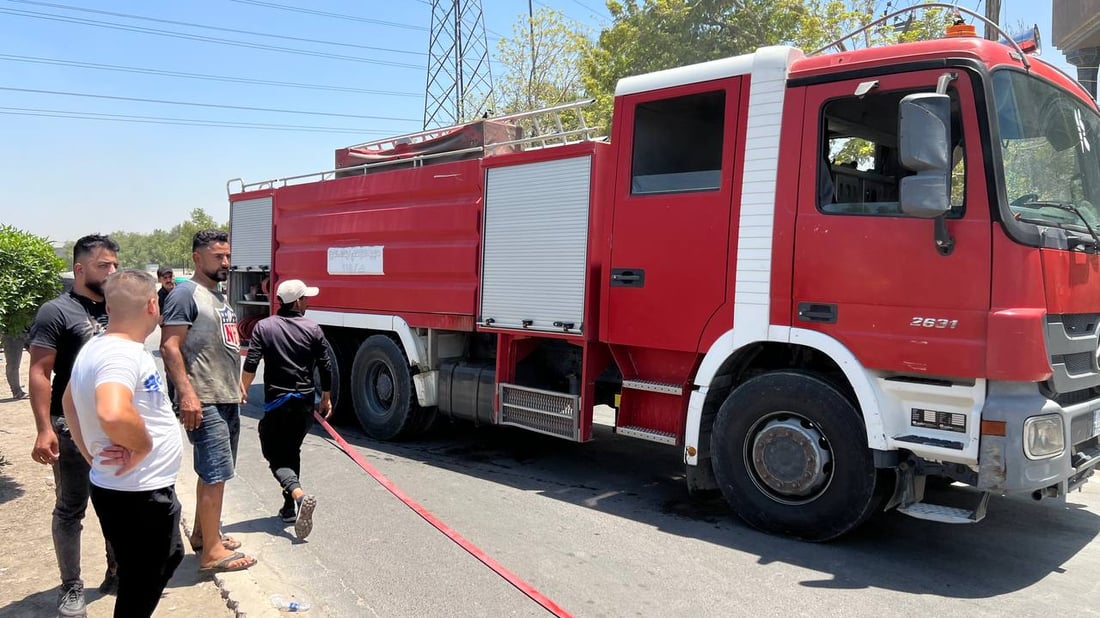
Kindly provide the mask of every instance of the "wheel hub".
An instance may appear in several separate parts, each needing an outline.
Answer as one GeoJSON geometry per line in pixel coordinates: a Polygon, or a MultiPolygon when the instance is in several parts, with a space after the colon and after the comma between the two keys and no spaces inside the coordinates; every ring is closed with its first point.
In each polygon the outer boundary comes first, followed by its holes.
{"type": "Polygon", "coordinates": [[[375,391],[380,401],[387,404],[392,400],[394,389],[394,385],[392,377],[385,371],[379,371],[374,380],[375,391]]]}
{"type": "Polygon", "coordinates": [[[787,416],[780,419],[773,419],[764,424],[752,440],[750,458],[756,476],[768,489],[782,497],[806,497],[816,493],[828,480],[827,468],[832,461],[824,436],[810,423],[791,416],[787,416]]]}

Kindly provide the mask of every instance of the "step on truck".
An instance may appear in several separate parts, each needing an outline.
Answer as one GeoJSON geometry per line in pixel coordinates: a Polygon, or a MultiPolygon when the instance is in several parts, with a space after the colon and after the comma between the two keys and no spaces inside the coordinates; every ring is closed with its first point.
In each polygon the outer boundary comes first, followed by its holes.
{"type": "Polygon", "coordinates": [[[232,268],[229,291],[244,331],[275,307],[269,292],[284,279],[299,278],[320,288],[308,315],[322,325],[333,351],[336,397],[373,439],[409,439],[441,420],[517,427],[579,443],[593,439],[593,407],[612,405],[617,435],[665,444],[683,459],[689,493],[720,491],[737,515],[759,530],[819,541],[839,537],[884,508],[951,524],[979,521],[991,495],[1014,495],[1059,502],[1085,482],[1100,461],[1100,116],[1095,102],[1077,82],[1033,55],[1030,43],[985,41],[957,27],[943,39],[827,53],[770,46],[745,55],[626,78],[617,83],[609,138],[585,123],[576,103],[340,148],[332,171],[260,182],[230,181],[232,268]],[[929,478],[963,495],[963,506],[928,503],[924,491],[929,478]]]}

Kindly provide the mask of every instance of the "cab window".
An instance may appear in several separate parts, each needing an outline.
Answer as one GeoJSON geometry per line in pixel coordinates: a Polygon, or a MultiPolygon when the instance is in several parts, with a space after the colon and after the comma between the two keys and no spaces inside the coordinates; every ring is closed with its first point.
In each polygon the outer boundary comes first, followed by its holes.
{"type": "MultiPolygon", "coordinates": [[[[898,155],[898,108],[900,100],[913,91],[896,91],[840,98],[829,101],[822,108],[820,153],[818,165],[818,207],[823,213],[834,214],[884,216],[902,216],[898,195],[901,178],[913,173],[901,166],[898,155]]],[[[957,97],[952,93],[952,115],[953,165],[951,181],[951,209],[948,218],[961,218],[965,207],[965,158],[957,97]]]]}
{"type": "Polygon", "coordinates": [[[716,91],[640,103],[636,106],[634,114],[631,193],[636,195],[718,190],[720,186],[723,149],[725,97],[725,91],[716,91]]]}

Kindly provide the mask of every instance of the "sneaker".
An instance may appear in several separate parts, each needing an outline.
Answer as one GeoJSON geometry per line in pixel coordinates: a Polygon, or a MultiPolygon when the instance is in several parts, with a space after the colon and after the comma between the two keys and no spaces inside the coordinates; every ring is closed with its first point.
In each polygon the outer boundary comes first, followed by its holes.
{"type": "Polygon", "coordinates": [[[117,595],[119,582],[118,577],[117,570],[115,571],[108,569],[105,574],[104,578],[98,589],[99,592],[105,595],[117,595]]]}
{"type": "Polygon", "coordinates": [[[295,523],[297,518],[297,510],[295,501],[291,499],[288,499],[279,511],[279,516],[284,523],[295,523]]]}
{"type": "Polygon", "coordinates": [[[303,540],[309,535],[312,530],[313,525],[312,518],[313,512],[316,506],[316,498],[311,495],[306,495],[299,500],[299,507],[297,517],[294,524],[295,533],[298,539],[303,540]]]}
{"type": "Polygon", "coordinates": [[[83,618],[87,616],[83,585],[82,583],[75,583],[68,586],[63,586],[59,592],[58,601],[58,615],[65,618],[83,618]]]}

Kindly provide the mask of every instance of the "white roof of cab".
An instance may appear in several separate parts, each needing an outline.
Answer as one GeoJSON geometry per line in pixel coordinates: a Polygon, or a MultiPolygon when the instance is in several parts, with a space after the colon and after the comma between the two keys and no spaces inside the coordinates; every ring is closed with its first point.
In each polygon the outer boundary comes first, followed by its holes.
{"type": "Polygon", "coordinates": [[[709,81],[739,75],[747,74],[760,69],[780,69],[785,73],[791,61],[802,57],[802,52],[792,47],[780,46],[762,48],[753,53],[680,67],[624,78],[618,81],[615,92],[616,96],[652,91],[672,87],[709,81]]]}

